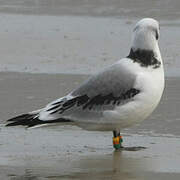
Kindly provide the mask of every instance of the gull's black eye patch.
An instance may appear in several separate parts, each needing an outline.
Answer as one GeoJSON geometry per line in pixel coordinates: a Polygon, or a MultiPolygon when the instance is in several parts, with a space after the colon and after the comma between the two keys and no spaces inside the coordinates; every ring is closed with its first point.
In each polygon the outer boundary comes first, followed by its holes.
{"type": "Polygon", "coordinates": [[[157,30],[155,31],[156,35],[156,40],[160,39],[159,38],[159,35],[157,30]]]}

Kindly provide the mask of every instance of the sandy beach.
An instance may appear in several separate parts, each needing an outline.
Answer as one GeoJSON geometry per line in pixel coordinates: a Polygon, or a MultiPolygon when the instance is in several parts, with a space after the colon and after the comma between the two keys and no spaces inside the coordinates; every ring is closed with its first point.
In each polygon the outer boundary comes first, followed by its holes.
{"type": "Polygon", "coordinates": [[[179,95],[180,85],[180,55],[179,51],[180,47],[179,31],[180,27],[180,17],[179,10],[180,4],[178,0],[166,1],[152,1],[144,2],[140,0],[119,2],[115,0],[110,2],[105,0],[103,4],[100,0],[89,1],[71,0],[62,1],[38,0],[17,0],[13,1],[3,0],[0,5],[0,103],[0,179],[7,180],[55,180],[84,179],[107,180],[111,179],[134,180],[176,180],[180,180],[180,150],[180,99],[179,95]],[[147,16],[155,18],[160,21],[161,29],[160,46],[162,55],[165,65],[166,87],[161,103],[152,115],[142,123],[122,132],[126,149],[120,152],[113,151],[112,142],[112,132],[92,132],[83,130],[77,127],[69,126],[53,126],[35,129],[26,129],[22,127],[4,127],[6,120],[14,116],[40,108],[49,102],[68,93],[95,72],[111,64],[129,53],[132,29],[136,21],[147,16]]]}

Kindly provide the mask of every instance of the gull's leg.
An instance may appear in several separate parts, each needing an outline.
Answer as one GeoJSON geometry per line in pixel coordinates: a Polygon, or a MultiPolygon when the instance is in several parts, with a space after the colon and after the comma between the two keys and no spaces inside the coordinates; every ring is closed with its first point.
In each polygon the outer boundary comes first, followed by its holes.
{"type": "Polygon", "coordinates": [[[121,134],[120,136],[120,131],[118,131],[114,130],[113,133],[113,147],[117,150],[123,148],[122,144],[123,140],[121,134]]]}

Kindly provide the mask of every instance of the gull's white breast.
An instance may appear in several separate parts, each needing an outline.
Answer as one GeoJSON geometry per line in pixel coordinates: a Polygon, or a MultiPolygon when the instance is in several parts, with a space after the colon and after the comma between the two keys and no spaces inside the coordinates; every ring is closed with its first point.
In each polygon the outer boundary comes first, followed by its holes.
{"type": "Polygon", "coordinates": [[[140,122],[147,118],[154,110],[157,106],[160,101],[164,88],[164,74],[163,67],[158,68],[154,69],[150,67],[142,67],[138,64],[131,61],[126,61],[125,63],[123,62],[125,66],[123,66],[129,69],[129,70],[133,72],[136,77],[135,88],[139,89],[141,92],[135,96],[133,100],[124,105],[118,106],[112,111],[108,111],[104,112],[105,121],[107,121],[111,120],[112,126],[116,129],[120,129],[131,126],[132,125],[140,122]]]}

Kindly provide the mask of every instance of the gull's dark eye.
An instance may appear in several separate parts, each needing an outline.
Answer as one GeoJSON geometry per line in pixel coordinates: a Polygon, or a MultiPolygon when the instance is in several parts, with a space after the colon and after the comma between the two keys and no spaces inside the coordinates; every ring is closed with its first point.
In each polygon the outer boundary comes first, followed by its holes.
{"type": "Polygon", "coordinates": [[[159,38],[158,31],[157,30],[155,31],[156,35],[156,40],[160,39],[159,38]]]}

